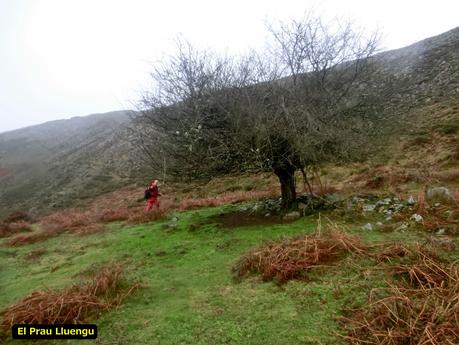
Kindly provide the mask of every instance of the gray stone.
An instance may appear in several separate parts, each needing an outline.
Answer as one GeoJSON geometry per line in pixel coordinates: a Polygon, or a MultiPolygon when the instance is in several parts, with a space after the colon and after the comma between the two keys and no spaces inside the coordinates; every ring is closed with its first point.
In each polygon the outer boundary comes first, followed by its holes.
{"type": "Polygon", "coordinates": [[[162,227],[164,229],[173,229],[177,228],[177,224],[163,224],[162,227]]]}
{"type": "Polygon", "coordinates": [[[427,190],[426,194],[426,198],[427,202],[432,203],[450,203],[454,200],[453,199],[449,190],[445,187],[435,187],[427,190]]]}
{"type": "Polygon", "coordinates": [[[423,218],[421,215],[414,213],[416,214],[413,214],[410,218],[410,220],[414,220],[416,222],[420,222],[424,219],[423,218]]]}
{"type": "Polygon", "coordinates": [[[375,205],[366,204],[368,205],[364,205],[362,209],[363,209],[364,212],[373,212],[375,209],[375,205]]]}
{"type": "Polygon", "coordinates": [[[373,229],[373,225],[370,223],[368,223],[361,227],[362,230],[368,231],[372,231],[373,229]]]}
{"type": "Polygon", "coordinates": [[[286,220],[296,220],[300,218],[301,216],[300,212],[294,211],[289,213],[288,213],[284,215],[283,219],[286,220]]]}
{"type": "Polygon", "coordinates": [[[404,205],[402,204],[394,204],[394,210],[397,212],[404,208],[404,205]]]}
{"type": "Polygon", "coordinates": [[[413,196],[409,196],[409,198],[407,200],[408,205],[413,205],[417,202],[416,201],[413,196]]]}
{"type": "Polygon", "coordinates": [[[384,198],[386,199],[379,200],[378,203],[380,205],[389,205],[391,202],[392,201],[391,198],[384,198]]]}
{"type": "Polygon", "coordinates": [[[402,224],[398,226],[395,230],[396,231],[403,231],[407,229],[408,229],[408,224],[404,223],[402,223],[402,224]]]}

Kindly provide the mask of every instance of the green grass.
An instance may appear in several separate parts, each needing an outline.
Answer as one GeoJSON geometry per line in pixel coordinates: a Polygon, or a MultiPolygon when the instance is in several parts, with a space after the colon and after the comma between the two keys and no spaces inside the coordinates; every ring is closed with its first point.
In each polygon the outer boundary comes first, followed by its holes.
{"type": "MultiPolygon", "coordinates": [[[[308,281],[293,281],[281,286],[252,277],[239,283],[232,281],[231,267],[241,254],[266,240],[313,232],[317,223],[314,215],[289,224],[226,229],[208,220],[218,213],[230,211],[237,206],[226,206],[174,214],[178,219],[175,227],[164,226],[175,222],[171,220],[137,226],[123,226],[113,223],[106,232],[89,236],[62,235],[44,242],[18,248],[0,247],[0,310],[35,290],[49,288],[62,288],[76,281],[80,272],[107,262],[124,262],[130,279],[142,281],[144,287],[131,296],[118,308],[103,315],[95,321],[99,328],[99,338],[95,344],[294,344],[341,344],[341,340],[334,334],[340,329],[336,318],[345,308],[364,304],[370,289],[383,284],[384,273],[374,269],[374,262],[368,259],[348,258],[338,264],[318,269],[308,274],[308,281]],[[44,248],[48,251],[35,262],[26,260],[27,253],[38,248],[44,248]]],[[[362,233],[356,225],[348,230],[360,233],[368,240],[408,238],[406,234],[383,234],[376,232],[362,233]]]]}

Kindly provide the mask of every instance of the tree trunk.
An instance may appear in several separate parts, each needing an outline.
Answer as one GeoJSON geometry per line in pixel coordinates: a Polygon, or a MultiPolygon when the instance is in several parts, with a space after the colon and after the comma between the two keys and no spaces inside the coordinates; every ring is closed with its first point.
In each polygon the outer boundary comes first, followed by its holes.
{"type": "Polygon", "coordinates": [[[291,167],[286,167],[278,168],[274,169],[274,173],[278,176],[281,186],[282,205],[281,205],[283,210],[287,210],[291,208],[295,205],[296,199],[295,178],[294,176],[296,168],[289,166],[291,167]]]}

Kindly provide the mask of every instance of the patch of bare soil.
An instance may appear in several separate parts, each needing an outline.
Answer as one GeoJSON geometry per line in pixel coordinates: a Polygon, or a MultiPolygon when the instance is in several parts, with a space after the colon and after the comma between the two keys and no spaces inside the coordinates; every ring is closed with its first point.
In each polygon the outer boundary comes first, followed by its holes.
{"type": "Polygon", "coordinates": [[[283,220],[280,215],[269,215],[267,216],[262,214],[252,213],[239,211],[235,212],[221,214],[216,216],[211,219],[227,228],[233,228],[249,226],[267,225],[289,223],[292,221],[290,220],[283,220]]]}

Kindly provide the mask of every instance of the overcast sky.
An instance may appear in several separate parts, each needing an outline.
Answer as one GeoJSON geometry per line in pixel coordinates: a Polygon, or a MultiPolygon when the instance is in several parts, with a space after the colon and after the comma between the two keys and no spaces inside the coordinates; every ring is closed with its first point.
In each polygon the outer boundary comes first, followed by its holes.
{"type": "Polygon", "coordinates": [[[382,47],[386,49],[398,48],[451,29],[459,25],[459,0],[387,0],[381,1],[359,0],[276,0],[188,1],[164,0],[0,0],[0,132],[56,119],[129,108],[139,99],[140,91],[148,86],[148,74],[153,63],[172,51],[174,39],[181,34],[195,45],[232,53],[239,53],[262,46],[267,35],[265,23],[299,17],[311,7],[326,17],[351,17],[361,26],[370,30],[379,27],[383,34],[382,47]]]}

